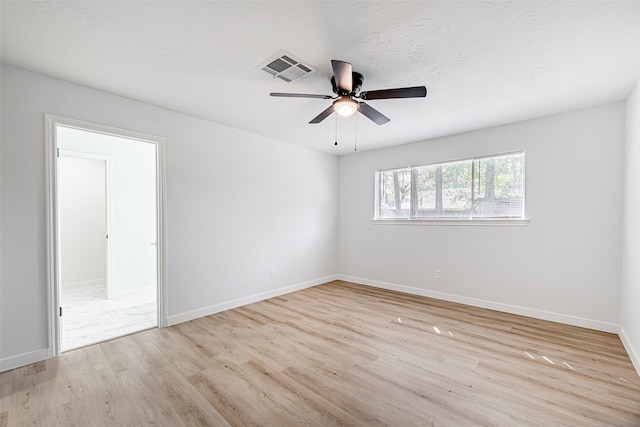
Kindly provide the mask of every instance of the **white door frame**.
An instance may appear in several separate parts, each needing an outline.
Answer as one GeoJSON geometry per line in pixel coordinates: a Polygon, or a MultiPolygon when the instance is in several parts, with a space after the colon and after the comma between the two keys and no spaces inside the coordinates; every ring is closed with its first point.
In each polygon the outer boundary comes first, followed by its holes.
{"type": "MultiPolygon", "coordinates": [[[[106,255],[105,264],[106,276],[105,280],[106,284],[106,298],[111,300],[111,280],[112,276],[111,261],[111,208],[111,157],[106,155],[102,155],[69,150],[65,149],[60,149],[57,154],[58,157],[62,156],[87,159],[105,161],[105,208],[106,234],[105,238],[106,248],[106,255]]],[[[56,217],[59,218],[59,212],[56,212],[56,217]]],[[[59,281],[58,286],[63,285],[59,281]]],[[[59,208],[57,202],[55,207],[59,208]]],[[[60,287],[57,291],[60,292],[60,287]]]]}
{"type": "Polygon", "coordinates": [[[60,259],[60,247],[57,212],[58,197],[57,192],[57,127],[60,126],[119,137],[147,143],[156,144],[156,224],[157,245],[156,249],[157,257],[157,302],[158,328],[167,326],[165,264],[166,255],[165,194],[165,139],[162,137],[84,121],[45,113],[45,161],[46,233],[47,283],[49,354],[50,358],[60,355],[60,322],[59,311],[60,303],[59,286],[61,282],[60,259]]]}

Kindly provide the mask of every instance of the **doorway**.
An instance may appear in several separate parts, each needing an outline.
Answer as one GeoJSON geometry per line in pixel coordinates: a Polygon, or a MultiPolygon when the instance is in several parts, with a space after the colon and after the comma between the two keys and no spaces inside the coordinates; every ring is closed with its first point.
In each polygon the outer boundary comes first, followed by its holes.
{"type": "Polygon", "coordinates": [[[49,166],[48,177],[50,213],[49,218],[50,248],[50,331],[52,355],[155,327],[164,325],[163,250],[161,157],[162,139],[68,119],[47,115],[48,133],[47,141],[49,166]]]}

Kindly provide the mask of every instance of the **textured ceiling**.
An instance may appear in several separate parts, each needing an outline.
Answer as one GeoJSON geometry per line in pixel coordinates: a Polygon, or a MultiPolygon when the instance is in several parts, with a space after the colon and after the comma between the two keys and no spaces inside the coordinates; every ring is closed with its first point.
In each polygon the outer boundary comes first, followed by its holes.
{"type": "Polygon", "coordinates": [[[640,60],[640,1],[541,2],[419,1],[225,1],[114,1],[56,2],[2,1],[1,62],[292,143],[335,154],[352,153],[356,136],[359,151],[432,138],[625,99],[638,79],[640,60]],[[347,61],[365,77],[363,90],[422,85],[428,86],[427,98],[369,101],[371,105],[392,119],[379,127],[361,115],[335,120],[334,115],[317,125],[306,124],[331,103],[324,99],[270,98],[268,92],[295,92],[330,94],[331,58],[347,61]],[[255,67],[283,48],[317,69],[316,73],[291,83],[275,80],[255,67]],[[337,123],[339,146],[333,146],[337,123]]]}

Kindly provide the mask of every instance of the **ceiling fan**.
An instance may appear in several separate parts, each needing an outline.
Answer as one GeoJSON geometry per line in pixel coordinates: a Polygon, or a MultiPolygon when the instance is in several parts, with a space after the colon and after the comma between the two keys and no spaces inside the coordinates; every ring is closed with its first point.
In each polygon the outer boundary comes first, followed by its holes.
{"type": "Polygon", "coordinates": [[[313,124],[320,123],[335,111],[339,115],[347,117],[352,115],[357,111],[379,125],[387,123],[390,119],[368,104],[356,99],[367,100],[389,99],[396,98],[410,98],[425,97],[427,92],[425,86],[421,86],[367,91],[360,91],[364,79],[363,75],[352,70],[352,64],[338,60],[332,60],[333,76],[331,80],[332,88],[336,96],[326,95],[287,93],[269,93],[273,97],[313,98],[326,99],[334,99],[332,104],[308,123],[313,124]]]}

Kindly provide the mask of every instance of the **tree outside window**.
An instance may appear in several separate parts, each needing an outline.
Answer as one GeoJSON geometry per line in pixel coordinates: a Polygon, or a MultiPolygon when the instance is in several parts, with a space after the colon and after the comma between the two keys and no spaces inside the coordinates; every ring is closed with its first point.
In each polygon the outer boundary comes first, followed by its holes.
{"type": "Polygon", "coordinates": [[[450,162],[397,169],[377,172],[378,186],[378,198],[377,219],[399,218],[406,219],[417,218],[524,218],[524,152],[515,153],[450,162]]]}

